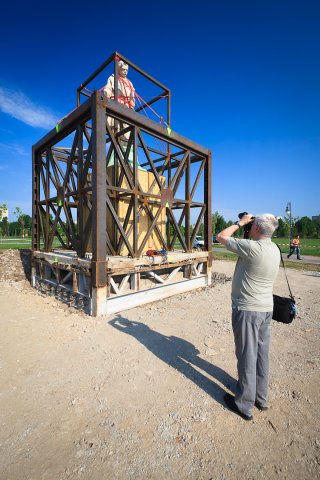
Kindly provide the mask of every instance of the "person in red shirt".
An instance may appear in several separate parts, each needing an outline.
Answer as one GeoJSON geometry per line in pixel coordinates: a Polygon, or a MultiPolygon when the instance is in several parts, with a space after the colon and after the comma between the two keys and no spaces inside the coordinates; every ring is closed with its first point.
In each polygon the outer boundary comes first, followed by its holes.
{"type": "Polygon", "coordinates": [[[290,244],[290,251],[288,255],[287,254],[287,258],[291,258],[289,257],[296,251],[298,261],[299,260],[301,260],[300,255],[300,239],[299,235],[296,235],[292,240],[290,244]]]}

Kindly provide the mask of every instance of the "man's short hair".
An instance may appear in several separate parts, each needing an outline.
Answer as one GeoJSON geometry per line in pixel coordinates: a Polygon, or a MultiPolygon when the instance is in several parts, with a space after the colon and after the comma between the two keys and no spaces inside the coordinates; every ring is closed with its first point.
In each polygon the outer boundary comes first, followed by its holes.
{"type": "Polygon", "coordinates": [[[266,236],[271,237],[275,230],[277,229],[278,225],[278,219],[272,214],[263,214],[261,215],[257,215],[255,218],[255,223],[257,226],[259,230],[261,235],[265,235],[266,236]]]}

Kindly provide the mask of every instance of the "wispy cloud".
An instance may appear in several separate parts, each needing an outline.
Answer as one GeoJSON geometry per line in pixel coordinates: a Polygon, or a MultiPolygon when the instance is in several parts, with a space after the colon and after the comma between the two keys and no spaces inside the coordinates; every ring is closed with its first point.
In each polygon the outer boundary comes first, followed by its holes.
{"type": "Polygon", "coordinates": [[[6,134],[13,135],[14,133],[13,131],[5,128],[0,127],[0,132],[2,132],[6,134]]]}
{"type": "Polygon", "coordinates": [[[25,95],[20,91],[16,91],[1,87],[0,88],[0,110],[5,113],[33,127],[38,127],[46,129],[51,128],[57,123],[58,119],[46,108],[40,105],[34,103],[25,95]]]}
{"type": "Polygon", "coordinates": [[[31,152],[27,152],[24,147],[21,146],[17,144],[10,144],[0,143],[0,151],[2,150],[9,151],[15,154],[17,154],[23,156],[29,156],[31,152]]]}

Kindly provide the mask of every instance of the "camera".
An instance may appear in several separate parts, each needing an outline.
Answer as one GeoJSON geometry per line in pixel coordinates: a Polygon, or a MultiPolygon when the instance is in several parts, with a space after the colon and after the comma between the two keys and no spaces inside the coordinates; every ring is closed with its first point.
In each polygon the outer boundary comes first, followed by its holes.
{"type": "MultiPolygon", "coordinates": [[[[251,219],[250,223],[246,224],[244,227],[244,237],[245,239],[249,238],[250,231],[255,218],[256,217],[251,217],[251,219]]],[[[238,217],[240,220],[243,216],[248,214],[248,212],[243,212],[238,214],[238,217]]]]}

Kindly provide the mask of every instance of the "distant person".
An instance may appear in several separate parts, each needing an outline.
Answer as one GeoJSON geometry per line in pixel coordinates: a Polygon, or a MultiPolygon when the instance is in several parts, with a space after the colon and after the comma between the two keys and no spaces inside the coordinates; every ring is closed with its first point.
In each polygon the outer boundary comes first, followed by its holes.
{"type": "Polygon", "coordinates": [[[299,235],[296,235],[292,240],[290,244],[290,251],[288,255],[287,254],[287,258],[291,258],[289,257],[296,251],[298,261],[299,260],[301,260],[300,255],[300,239],[299,235]]]}
{"type": "Polygon", "coordinates": [[[280,253],[278,247],[271,240],[272,235],[278,226],[278,221],[276,217],[270,214],[265,214],[254,217],[250,214],[245,214],[239,221],[220,232],[217,236],[217,240],[226,246],[227,250],[235,253],[239,256],[235,269],[232,284],[232,323],[237,361],[238,379],[235,390],[235,397],[226,392],[224,400],[228,408],[245,420],[253,420],[253,407],[255,406],[261,411],[268,410],[269,347],[271,331],[271,322],[273,310],[273,285],[279,269],[280,259],[280,253]],[[251,239],[244,238],[240,239],[231,237],[236,231],[251,223],[250,235],[251,239]]]}

